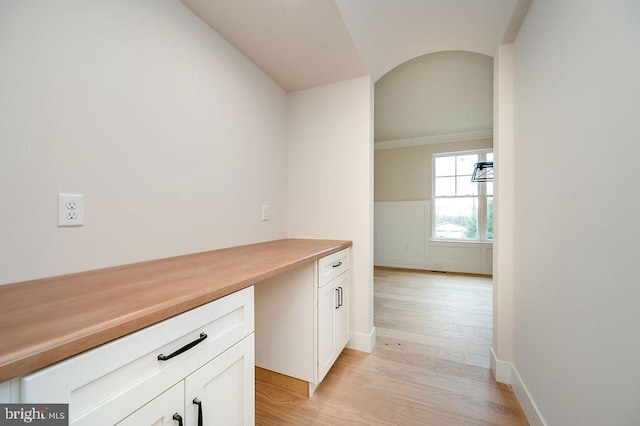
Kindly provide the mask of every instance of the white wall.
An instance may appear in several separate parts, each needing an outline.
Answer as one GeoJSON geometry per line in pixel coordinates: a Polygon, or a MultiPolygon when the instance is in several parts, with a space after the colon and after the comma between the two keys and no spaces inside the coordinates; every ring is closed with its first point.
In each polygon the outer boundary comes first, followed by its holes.
{"type": "MultiPolygon", "coordinates": [[[[374,154],[375,160],[374,183],[375,181],[374,197],[375,201],[403,201],[428,200],[432,199],[433,177],[432,165],[433,163],[433,154],[462,151],[485,149],[491,149],[493,145],[493,138],[485,138],[460,141],[453,141],[445,143],[425,144],[407,147],[386,149],[376,148],[374,154]]],[[[453,138],[457,135],[449,135],[453,138]]]]}
{"type": "Polygon", "coordinates": [[[288,197],[289,237],[348,239],[353,241],[352,302],[352,337],[349,347],[370,352],[375,339],[373,324],[372,229],[372,161],[373,155],[372,126],[373,84],[368,76],[289,94],[289,120],[288,131],[289,149],[288,166],[289,174],[288,197]]]}
{"type": "Polygon", "coordinates": [[[1,0],[0,5],[0,169],[0,283],[11,282],[285,237],[287,172],[286,93],[178,1],[161,0],[81,2],[60,0],[19,2],[1,0]],[[85,193],[86,225],[81,228],[57,228],[56,215],[57,192],[85,193]],[[271,221],[260,221],[260,205],[270,204],[271,221]]]}
{"type": "Polygon", "coordinates": [[[640,338],[640,289],[637,269],[640,237],[640,201],[638,197],[640,146],[640,2],[633,0],[598,1],[594,0],[535,0],[515,42],[515,103],[514,324],[513,364],[548,425],[635,425],[640,417],[640,338]]]}

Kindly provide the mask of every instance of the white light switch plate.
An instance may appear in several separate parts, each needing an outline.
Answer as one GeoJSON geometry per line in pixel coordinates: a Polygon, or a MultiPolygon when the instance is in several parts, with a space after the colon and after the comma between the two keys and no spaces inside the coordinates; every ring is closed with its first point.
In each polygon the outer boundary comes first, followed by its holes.
{"type": "Polygon", "coordinates": [[[58,193],[58,227],[84,226],[84,195],[80,194],[72,194],[58,193]]]}

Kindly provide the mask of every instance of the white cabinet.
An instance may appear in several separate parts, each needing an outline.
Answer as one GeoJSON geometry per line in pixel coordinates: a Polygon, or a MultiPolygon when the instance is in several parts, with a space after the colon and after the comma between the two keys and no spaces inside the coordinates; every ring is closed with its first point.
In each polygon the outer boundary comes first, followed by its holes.
{"type": "MultiPolygon", "coordinates": [[[[349,340],[349,269],[341,271],[337,277],[319,287],[318,292],[318,379],[321,382],[349,340]]],[[[333,265],[337,268],[343,265],[344,260],[328,259],[327,265],[333,265]]]]}
{"type": "Polygon", "coordinates": [[[350,339],[349,318],[350,249],[345,249],[324,257],[309,265],[298,267],[288,272],[255,285],[256,333],[256,366],[307,382],[309,386],[309,395],[315,390],[350,339]]]}
{"type": "Polygon", "coordinates": [[[249,425],[254,423],[254,411],[255,407],[253,391],[254,387],[254,347],[252,334],[190,375],[185,379],[160,395],[117,424],[119,426],[174,426],[178,425],[193,426],[200,424],[249,425]]]}
{"type": "Polygon", "coordinates": [[[254,425],[254,331],[253,286],[242,290],[61,362],[22,378],[21,383],[21,402],[69,403],[70,424],[75,426],[86,425],[179,425],[172,417],[177,413],[186,425],[194,426],[198,424],[198,406],[193,403],[194,397],[201,401],[204,416],[217,424],[254,425]]]}

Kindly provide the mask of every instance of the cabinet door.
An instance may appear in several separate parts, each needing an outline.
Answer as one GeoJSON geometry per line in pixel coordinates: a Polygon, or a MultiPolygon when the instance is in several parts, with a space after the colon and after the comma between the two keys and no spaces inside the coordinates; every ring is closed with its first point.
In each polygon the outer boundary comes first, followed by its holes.
{"type": "Polygon", "coordinates": [[[335,312],[338,308],[338,291],[333,282],[319,288],[318,307],[318,382],[321,382],[332,365],[335,349],[335,312]]]}
{"type": "Polygon", "coordinates": [[[180,423],[173,418],[175,413],[184,418],[184,382],[180,382],[169,389],[151,401],[117,424],[119,426],[176,426],[180,423]]]}
{"type": "Polygon", "coordinates": [[[319,289],[318,314],[318,376],[319,382],[321,382],[347,343],[350,337],[349,328],[349,273],[344,273],[319,289]]]}
{"type": "Polygon", "coordinates": [[[255,408],[254,335],[253,333],[223,353],[194,372],[185,379],[185,398],[184,402],[187,420],[185,425],[194,426],[198,425],[199,408],[194,399],[200,400],[204,425],[255,425],[255,408]]]}
{"type": "Polygon", "coordinates": [[[349,274],[346,273],[337,278],[334,287],[338,289],[339,307],[335,312],[335,323],[334,358],[335,359],[346,345],[350,337],[349,332],[349,274]]]}

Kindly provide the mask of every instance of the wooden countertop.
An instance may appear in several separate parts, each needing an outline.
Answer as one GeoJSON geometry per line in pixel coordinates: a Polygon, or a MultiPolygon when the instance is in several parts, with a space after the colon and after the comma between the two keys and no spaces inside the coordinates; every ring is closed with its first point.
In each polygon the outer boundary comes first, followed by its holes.
{"type": "Polygon", "coordinates": [[[12,378],[25,375],[64,359],[214,300],[301,265],[351,246],[351,241],[285,239],[151,261],[0,286],[0,383],[12,378]]]}

